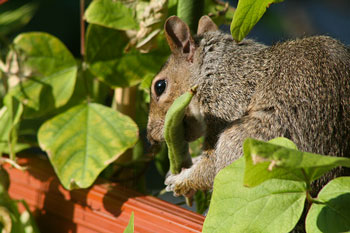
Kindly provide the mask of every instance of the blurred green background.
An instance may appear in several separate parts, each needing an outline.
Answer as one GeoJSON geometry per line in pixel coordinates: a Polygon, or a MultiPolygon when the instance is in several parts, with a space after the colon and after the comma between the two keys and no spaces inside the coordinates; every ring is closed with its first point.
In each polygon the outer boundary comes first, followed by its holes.
{"type": "MultiPolygon", "coordinates": [[[[350,44],[350,0],[285,0],[283,3],[272,5],[259,23],[254,28],[248,36],[249,37],[268,44],[271,44],[277,41],[308,35],[323,34],[337,38],[346,44],[350,44]]],[[[0,13],[5,11],[10,7],[17,6],[19,7],[30,2],[37,4],[37,9],[33,17],[27,25],[11,34],[11,38],[21,32],[32,31],[44,31],[54,35],[62,40],[74,55],[78,56],[80,43],[79,16],[79,0],[8,0],[8,2],[0,6],[0,13]]],[[[237,1],[229,1],[232,6],[237,6],[237,1]]],[[[88,5],[92,0],[86,0],[84,4],[88,5]]],[[[228,31],[230,27],[226,26],[221,28],[228,31]]]]}

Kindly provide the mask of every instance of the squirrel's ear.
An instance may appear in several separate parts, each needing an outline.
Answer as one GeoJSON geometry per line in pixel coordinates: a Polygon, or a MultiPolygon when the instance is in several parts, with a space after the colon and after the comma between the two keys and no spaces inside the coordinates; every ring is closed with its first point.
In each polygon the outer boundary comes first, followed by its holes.
{"type": "Polygon", "coordinates": [[[209,31],[217,31],[218,29],[217,25],[214,23],[210,17],[205,15],[200,18],[198,25],[197,34],[202,34],[209,31]]]}
{"type": "Polygon", "coordinates": [[[187,24],[182,21],[179,17],[175,16],[171,16],[166,20],[164,28],[166,37],[172,53],[177,54],[179,53],[188,54],[188,60],[192,60],[193,53],[194,49],[194,42],[190,32],[190,30],[187,24]]]}

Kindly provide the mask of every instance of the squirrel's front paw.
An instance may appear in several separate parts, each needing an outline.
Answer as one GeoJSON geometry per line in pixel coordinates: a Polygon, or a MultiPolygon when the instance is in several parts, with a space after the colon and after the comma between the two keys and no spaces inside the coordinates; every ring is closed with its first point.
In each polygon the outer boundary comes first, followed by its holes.
{"type": "Polygon", "coordinates": [[[189,178],[190,169],[183,169],[180,173],[175,175],[171,174],[166,178],[165,183],[167,186],[165,190],[169,192],[172,191],[174,192],[174,196],[178,196],[182,195],[188,197],[189,197],[193,196],[194,192],[194,190],[190,187],[190,183],[191,183],[188,178],[189,178]]]}

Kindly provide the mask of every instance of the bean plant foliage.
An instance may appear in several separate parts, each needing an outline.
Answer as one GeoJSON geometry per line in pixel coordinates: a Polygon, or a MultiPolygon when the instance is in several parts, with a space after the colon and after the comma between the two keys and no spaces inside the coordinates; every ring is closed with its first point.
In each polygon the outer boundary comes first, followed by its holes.
{"type": "Polygon", "coordinates": [[[301,217],[305,206],[305,201],[309,204],[305,227],[307,232],[350,232],[350,211],[347,207],[350,203],[350,177],[339,177],[331,181],[321,190],[316,198],[310,196],[311,182],[338,166],[350,167],[350,159],[333,157],[303,152],[296,149],[296,144],[285,138],[277,138],[267,142],[260,141],[253,139],[247,139],[244,143],[243,148],[244,156],[219,172],[214,181],[214,189],[210,209],[204,224],[203,232],[289,232],[294,228],[301,217]]]}
{"type": "MultiPolygon", "coordinates": [[[[9,154],[9,158],[0,156],[0,163],[8,162],[20,168],[16,163],[16,153],[28,148],[39,147],[45,151],[62,185],[67,189],[86,188],[92,185],[101,172],[112,163],[117,161],[126,150],[134,148],[135,159],[145,159],[140,144],[139,132],[145,129],[149,99],[149,89],[152,78],[158,72],[170,53],[163,31],[164,20],[170,15],[179,15],[195,31],[194,21],[203,14],[209,15],[218,25],[231,22],[231,34],[236,41],[241,41],[259,20],[269,6],[283,0],[239,0],[236,12],[229,5],[218,0],[191,1],[187,0],[137,0],[133,1],[105,0],[91,0],[83,9],[82,25],[87,24],[86,34],[82,33],[82,51],[80,57],[75,57],[59,39],[45,32],[29,32],[17,34],[13,40],[9,40],[15,31],[26,24],[35,13],[37,5],[32,3],[17,5],[11,1],[1,1],[0,18],[0,79],[0,155],[9,154]],[[115,102],[110,102],[115,89],[136,87],[136,116],[132,118],[117,110],[115,102]],[[2,41],[11,41],[5,47],[2,41]],[[190,13],[185,10],[190,9],[197,13],[190,13]]],[[[203,232],[289,232],[295,227],[303,212],[307,212],[305,226],[306,232],[350,232],[350,210],[344,206],[350,206],[350,177],[340,177],[330,181],[315,198],[310,195],[311,182],[337,166],[350,167],[349,159],[324,156],[299,151],[292,141],[282,138],[277,138],[269,142],[247,139],[244,144],[244,156],[224,169],[216,176],[209,211],[203,227],[203,232]]],[[[39,232],[28,210],[19,214],[16,200],[9,198],[7,191],[9,182],[6,171],[0,166],[0,229],[4,232],[39,232]]],[[[165,146],[155,157],[156,166],[161,173],[165,173],[167,151],[165,146]]],[[[200,192],[197,196],[201,211],[205,211],[210,197],[200,192]]],[[[133,232],[133,215],[125,232],[133,232]]]]}
{"type": "MultiPolygon", "coordinates": [[[[28,32],[18,34],[2,53],[2,59],[0,65],[3,84],[0,89],[1,93],[0,126],[1,132],[0,153],[9,153],[11,158],[15,160],[17,152],[26,148],[38,146],[47,153],[50,161],[63,186],[68,189],[89,187],[104,169],[128,149],[133,147],[139,139],[138,132],[144,130],[147,117],[146,105],[149,100],[149,83],[170,54],[163,32],[164,21],[170,15],[176,14],[178,0],[138,1],[93,0],[87,5],[82,19],[88,23],[86,33],[81,39],[83,47],[81,57],[77,59],[57,37],[44,32],[28,32]],[[133,87],[138,87],[137,104],[137,115],[134,120],[115,109],[107,100],[109,91],[118,88],[133,87]]],[[[12,22],[0,21],[4,31],[10,33],[15,25],[23,26],[35,12],[35,5],[29,4],[22,7],[5,2],[6,10],[2,14],[2,19],[12,19],[12,22]]],[[[211,14],[217,20],[225,20],[229,7],[211,0],[206,0],[206,12],[211,14]]]]}
{"type": "MultiPolygon", "coordinates": [[[[16,162],[16,154],[25,149],[37,147],[46,152],[49,160],[61,183],[67,189],[87,188],[92,185],[98,176],[112,163],[121,164],[120,156],[129,149],[133,149],[133,161],[127,161],[128,166],[133,163],[138,164],[152,159],[144,156],[139,133],[145,130],[147,119],[147,105],[149,101],[149,88],[152,79],[165,62],[170,53],[163,31],[164,22],[169,15],[177,15],[179,0],[138,0],[132,1],[98,0],[86,1],[82,6],[81,26],[85,29],[81,34],[81,56],[75,57],[60,39],[46,32],[33,32],[17,33],[19,29],[29,22],[38,7],[36,3],[25,4],[15,1],[0,1],[0,77],[2,81],[0,85],[0,164],[7,162],[22,169],[16,162]],[[115,99],[115,89],[136,88],[135,116],[133,118],[120,111],[115,99]]],[[[17,207],[17,201],[8,198],[6,186],[0,190],[0,215],[0,229],[6,232],[23,232],[26,226],[17,224],[20,218],[17,207]]],[[[232,17],[233,8],[219,1],[204,0],[201,14],[209,14],[218,23],[229,22],[232,17]]],[[[162,156],[157,155],[155,162],[158,169],[163,173],[168,165],[162,156]]],[[[33,224],[33,232],[37,231],[33,224]]],[[[7,174],[3,168],[2,173],[7,174]]]]}
{"type": "Polygon", "coordinates": [[[237,8],[233,17],[230,28],[232,36],[238,43],[243,40],[251,30],[264,14],[266,10],[271,4],[276,3],[282,2],[285,0],[239,0],[238,3],[237,8]]]}

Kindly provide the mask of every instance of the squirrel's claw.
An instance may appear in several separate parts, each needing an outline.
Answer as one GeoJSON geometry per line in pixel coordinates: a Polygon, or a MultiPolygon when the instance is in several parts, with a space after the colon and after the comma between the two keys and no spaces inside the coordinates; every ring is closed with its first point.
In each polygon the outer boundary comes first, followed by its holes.
{"type": "Polygon", "coordinates": [[[181,173],[174,175],[175,174],[171,174],[166,178],[165,183],[166,186],[167,184],[166,191],[169,191],[167,192],[173,191],[175,197],[176,196],[180,196],[182,195],[188,197],[193,195],[194,194],[194,190],[191,189],[188,184],[189,173],[190,169],[183,169],[181,172],[181,173]]]}

